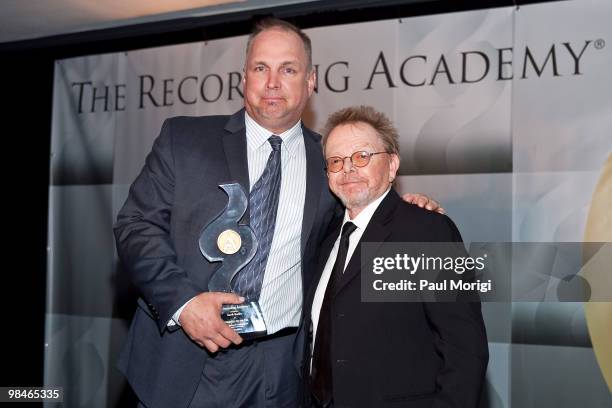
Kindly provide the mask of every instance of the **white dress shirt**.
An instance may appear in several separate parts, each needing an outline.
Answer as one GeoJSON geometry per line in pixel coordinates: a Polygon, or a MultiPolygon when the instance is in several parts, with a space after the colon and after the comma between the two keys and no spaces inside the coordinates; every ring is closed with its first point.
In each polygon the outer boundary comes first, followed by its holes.
{"type": "MultiPolygon", "coordinates": [[[[343,270],[347,265],[351,258],[355,249],[359,242],[374,213],[382,201],[388,193],[389,189],[374,201],[369,204],[351,221],[348,210],[345,210],[344,219],[342,225],[348,221],[352,222],[357,227],[349,238],[349,245],[345,264],[343,270]]],[[[315,340],[319,317],[325,293],[336,259],[338,251],[340,239],[340,234],[339,234],[330,253],[321,276],[314,297],[311,312],[311,316],[313,328],[313,350],[315,340]]]]}
{"type": "MultiPolygon", "coordinates": [[[[306,153],[301,124],[299,120],[293,127],[278,135],[283,141],[281,148],[282,176],[279,201],[274,234],[268,259],[259,303],[267,326],[268,335],[287,327],[298,327],[300,318],[302,305],[301,251],[301,234],[306,191],[306,153]]],[[[263,172],[272,149],[268,141],[272,133],[261,126],[245,113],[245,119],[247,135],[247,151],[250,183],[251,189],[263,172]]]]}

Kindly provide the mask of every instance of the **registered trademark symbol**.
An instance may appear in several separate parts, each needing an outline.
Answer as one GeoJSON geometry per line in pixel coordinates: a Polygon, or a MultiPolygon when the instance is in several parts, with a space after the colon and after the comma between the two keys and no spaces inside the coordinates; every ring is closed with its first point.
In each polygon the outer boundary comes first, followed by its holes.
{"type": "Polygon", "coordinates": [[[605,46],[605,41],[602,39],[598,39],[594,41],[594,47],[597,49],[603,49],[605,46]]]}

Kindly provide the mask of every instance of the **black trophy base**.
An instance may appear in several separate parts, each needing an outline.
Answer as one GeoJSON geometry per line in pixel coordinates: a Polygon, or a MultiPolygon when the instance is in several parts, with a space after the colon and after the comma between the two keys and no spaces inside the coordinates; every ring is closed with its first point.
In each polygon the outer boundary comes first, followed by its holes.
{"type": "Polygon", "coordinates": [[[249,302],[241,304],[235,305],[226,304],[222,306],[221,316],[227,325],[240,335],[243,339],[248,340],[264,336],[267,334],[267,329],[260,306],[258,302],[249,302]]]}

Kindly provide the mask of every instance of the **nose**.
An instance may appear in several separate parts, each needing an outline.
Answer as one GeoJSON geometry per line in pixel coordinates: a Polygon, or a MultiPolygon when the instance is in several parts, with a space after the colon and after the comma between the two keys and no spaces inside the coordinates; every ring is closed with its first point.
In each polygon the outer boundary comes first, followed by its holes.
{"type": "Polygon", "coordinates": [[[271,89],[275,89],[279,88],[279,74],[273,70],[270,70],[268,73],[267,83],[266,84],[267,88],[271,89]]]}
{"type": "Polygon", "coordinates": [[[343,158],[343,167],[342,169],[344,173],[350,173],[351,171],[355,171],[355,168],[352,162],[352,161],[351,157],[347,157],[343,158]]]}

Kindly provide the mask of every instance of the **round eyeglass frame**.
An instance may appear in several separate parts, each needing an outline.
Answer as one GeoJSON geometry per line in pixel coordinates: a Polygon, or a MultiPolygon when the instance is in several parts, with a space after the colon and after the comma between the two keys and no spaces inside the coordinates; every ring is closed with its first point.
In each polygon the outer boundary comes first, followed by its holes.
{"type": "Polygon", "coordinates": [[[344,166],[344,161],[348,158],[353,166],[359,168],[367,166],[369,164],[371,157],[377,154],[390,153],[386,151],[374,152],[361,151],[357,151],[348,156],[341,157],[339,156],[333,156],[326,158],[326,170],[331,173],[336,173],[341,171],[344,166]],[[329,162],[333,160],[333,163],[329,162]]]}

